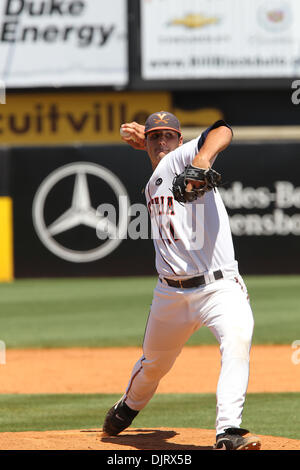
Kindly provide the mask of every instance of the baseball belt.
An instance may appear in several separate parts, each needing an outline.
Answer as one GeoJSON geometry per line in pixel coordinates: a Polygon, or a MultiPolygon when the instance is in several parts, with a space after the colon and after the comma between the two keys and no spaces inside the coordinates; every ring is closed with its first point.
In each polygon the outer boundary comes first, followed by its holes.
{"type": "MultiPolygon", "coordinates": [[[[196,277],[185,280],[179,280],[177,281],[172,279],[164,278],[164,279],[170,287],[181,288],[195,288],[206,284],[205,276],[201,275],[196,277]]],[[[222,271],[218,270],[213,272],[214,279],[217,280],[221,279],[224,277],[222,271]]]]}

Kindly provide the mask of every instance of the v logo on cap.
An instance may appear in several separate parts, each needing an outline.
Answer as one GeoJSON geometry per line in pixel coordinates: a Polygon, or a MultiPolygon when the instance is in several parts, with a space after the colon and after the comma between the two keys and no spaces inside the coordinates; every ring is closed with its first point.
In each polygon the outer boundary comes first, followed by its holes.
{"type": "Polygon", "coordinates": [[[166,125],[169,121],[169,119],[164,119],[165,116],[167,116],[167,113],[157,113],[157,117],[158,115],[159,119],[154,119],[154,122],[157,124],[161,122],[165,123],[166,125]]]}

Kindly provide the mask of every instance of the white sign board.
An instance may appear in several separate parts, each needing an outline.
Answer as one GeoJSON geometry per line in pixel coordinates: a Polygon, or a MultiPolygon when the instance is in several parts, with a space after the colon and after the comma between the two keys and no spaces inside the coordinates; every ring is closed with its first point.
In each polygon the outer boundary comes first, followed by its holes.
{"type": "Polygon", "coordinates": [[[294,0],[161,0],[141,0],[142,78],[146,80],[165,79],[230,78],[260,78],[293,77],[300,73],[300,0],[294,0]]]}
{"type": "Polygon", "coordinates": [[[110,2],[105,0],[0,0],[0,79],[4,81],[7,87],[64,86],[106,85],[111,86],[121,86],[126,84],[128,80],[127,59],[127,2],[123,0],[114,0],[110,2]]]}

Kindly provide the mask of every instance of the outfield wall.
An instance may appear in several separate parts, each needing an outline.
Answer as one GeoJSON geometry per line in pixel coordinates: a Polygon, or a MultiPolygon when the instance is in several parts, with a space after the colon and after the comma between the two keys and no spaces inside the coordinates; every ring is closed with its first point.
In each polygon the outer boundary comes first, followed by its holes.
{"type": "MultiPolygon", "coordinates": [[[[138,211],[127,218],[126,210],[118,202],[120,197],[127,198],[130,204],[145,204],[143,189],[151,173],[151,168],[146,152],[136,151],[125,145],[79,146],[53,147],[16,147],[0,151],[1,173],[1,260],[2,280],[10,280],[14,274],[15,278],[29,277],[154,275],[154,252],[149,227],[147,233],[138,226],[138,211]],[[116,208],[115,226],[134,223],[141,238],[131,239],[128,234],[121,240],[100,240],[97,234],[97,207],[102,204],[110,204],[116,208]]],[[[243,274],[299,273],[300,201],[299,170],[300,142],[236,141],[216,160],[215,168],[223,174],[224,185],[220,190],[229,215],[237,257],[243,274]]]]}

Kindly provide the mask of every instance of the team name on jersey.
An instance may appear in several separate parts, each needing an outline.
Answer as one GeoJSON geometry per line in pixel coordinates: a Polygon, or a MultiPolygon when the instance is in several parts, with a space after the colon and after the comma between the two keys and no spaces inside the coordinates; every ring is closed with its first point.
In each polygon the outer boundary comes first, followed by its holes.
{"type": "Polygon", "coordinates": [[[148,209],[150,216],[157,215],[175,215],[174,205],[174,201],[173,196],[158,196],[160,197],[155,197],[150,199],[148,203],[148,209]]]}

